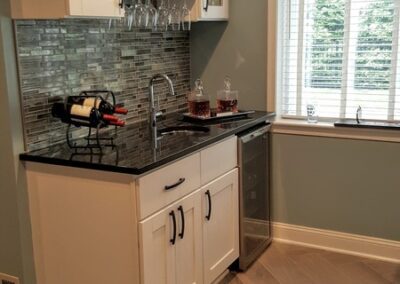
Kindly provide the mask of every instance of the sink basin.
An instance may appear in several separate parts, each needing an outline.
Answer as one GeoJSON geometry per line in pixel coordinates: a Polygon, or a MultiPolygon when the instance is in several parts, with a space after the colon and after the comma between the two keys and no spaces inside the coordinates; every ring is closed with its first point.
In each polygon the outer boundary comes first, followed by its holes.
{"type": "Polygon", "coordinates": [[[186,134],[190,135],[197,134],[202,134],[207,133],[211,130],[207,127],[201,126],[185,125],[187,126],[177,126],[169,127],[158,130],[159,135],[163,136],[167,135],[186,134]]]}

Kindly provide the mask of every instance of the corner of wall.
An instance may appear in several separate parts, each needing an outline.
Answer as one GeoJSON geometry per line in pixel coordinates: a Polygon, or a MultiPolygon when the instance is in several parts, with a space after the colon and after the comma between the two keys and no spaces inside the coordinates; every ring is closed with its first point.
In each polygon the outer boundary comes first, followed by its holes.
{"type": "Polygon", "coordinates": [[[20,103],[14,42],[13,27],[10,15],[10,0],[0,1],[0,92],[2,99],[0,106],[0,158],[0,164],[1,168],[0,175],[1,186],[0,195],[0,245],[1,249],[0,260],[0,272],[15,276],[25,283],[35,283],[32,253],[32,242],[30,234],[30,228],[29,215],[24,215],[28,209],[22,202],[21,197],[26,191],[24,179],[24,170],[19,159],[19,153],[24,150],[22,124],[20,115],[20,103]]]}

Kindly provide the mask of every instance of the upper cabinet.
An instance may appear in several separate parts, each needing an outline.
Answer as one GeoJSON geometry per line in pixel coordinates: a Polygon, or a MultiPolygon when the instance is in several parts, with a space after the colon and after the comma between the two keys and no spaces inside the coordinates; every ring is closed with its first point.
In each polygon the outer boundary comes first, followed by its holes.
{"type": "Polygon", "coordinates": [[[199,21],[209,21],[228,20],[229,14],[229,0],[198,0],[200,7],[200,12],[197,19],[199,21]]]}
{"type": "MultiPolygon", "coordinates": [[[[12,0],[12,17],[15,19],[58,19],[68,17],[124,17],[124,11],[121,7],[123,6],[124,0],[12,0]]],[[[178,8],[182,8],[185,3],[191,12],[190,21],[224,21],[228,20],[229,14],[229,0],[175,0],[178,8]]]]}
{"type": "Polygon", "coordinates": [[[56,19],[68,17],[122,17],[124,13],[121,7],[121,0],[12,0],[12,17],[15,19],[56,19]]]}
{"type": "MultiPolygon", "coordinates": [[[[191,21],[195,22],[200,21],[224,21],[228,20],[229,16],[229,0],[179,0],[181,7],[186,2],[187,6],[191,11],[191,21]]],[[[190,20],[187,17],[186,20],[190,20]]]]}

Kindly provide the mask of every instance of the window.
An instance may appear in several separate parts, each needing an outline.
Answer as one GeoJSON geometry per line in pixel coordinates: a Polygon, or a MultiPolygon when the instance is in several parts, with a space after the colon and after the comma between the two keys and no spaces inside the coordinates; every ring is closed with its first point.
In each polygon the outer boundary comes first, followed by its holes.
{"type": "Polygon", "coordinates": [[[318,116],[328,118],[354,118],[359,105],[363,110],[363,118],[385,120],[400,120],[399,23],[399,0],[283,0],[283,15],[282,50],[281,111],[283,117],[306,117],[306,105],[311,102],[317,106],[318,116]]]}

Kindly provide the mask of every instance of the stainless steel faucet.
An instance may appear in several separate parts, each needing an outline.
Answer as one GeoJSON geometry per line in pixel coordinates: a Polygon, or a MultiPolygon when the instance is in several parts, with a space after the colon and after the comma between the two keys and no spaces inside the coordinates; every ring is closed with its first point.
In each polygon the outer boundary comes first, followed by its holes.
{"type": "Polygon", "coordinates": [[[356,118],[357,124],[358,124],[362,123],[360,122],[362,113],[362,109],[361,106],[358,106],[356,113],[356,118]]]}
{"type": "Polygon", "coordinates": [[[157,109],[156,110],[154,91],[154,82],[158,80],[158,79],[162,79],[166,81],[168,84],[170,95],[174,97],[175,93],[172,81],[167,75],[163,74],[155,74],[151,79],[149,85],[150,107],[150,124],[151,126],[154,145],[153,144],[154,148],[158,148],[158,144],[157,142],[158,138],[157,131],[157,118],[160,117],[163,113],[157,109]]]}

